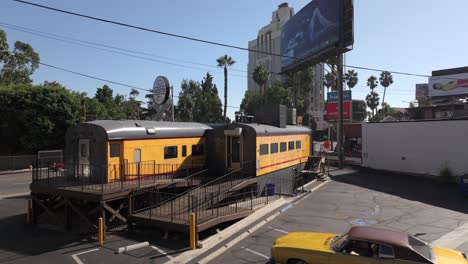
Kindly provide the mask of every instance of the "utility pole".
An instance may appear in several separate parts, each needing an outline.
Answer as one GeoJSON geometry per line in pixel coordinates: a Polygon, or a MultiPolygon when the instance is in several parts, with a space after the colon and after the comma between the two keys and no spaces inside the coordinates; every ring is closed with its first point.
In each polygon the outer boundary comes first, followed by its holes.
{"type": "Polygon", "coordinates": [[[174,99],[173,90],[173,86],[171,86],[171,96],[172,104],[171,109],[172,107],[172,122],[174,122],[174,99]]]}
{"type": "Polygon", "coordinates": [[[341,170],[344,166],[344,160],[343,137],[343,83],[343,54],[341,53],[338,57],[337,73],[338,75],[337,85],[338,93],[338,118],[337,137],[338,159],[339,170],[340,168],[341,170]]]}

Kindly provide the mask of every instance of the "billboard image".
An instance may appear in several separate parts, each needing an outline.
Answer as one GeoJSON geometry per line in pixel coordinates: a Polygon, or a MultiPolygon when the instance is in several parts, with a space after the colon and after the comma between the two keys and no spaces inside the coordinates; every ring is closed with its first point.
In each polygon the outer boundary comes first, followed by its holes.
{"type": "Polygon", "coordinates": [[[297,62],[295,58],[301,59],[305,59],[326,49],[335,46],[340,41],[340,19],[341,15],[340,8],[340,0],[313,0],[296,14],[283,26],[281,36],[281,63],[283,69],[297,62]]]}
{"type": "Polygon", "coordinates": [[[416,84],[416,100],[420,101],[424,101],[427,100],[428,94],[428,84],[416,84]]]}
{"type": "Polygon", "coordinates": [[[450,96],[457,95],[468,94],[468,73],[462,73],[460,74],[455,74],[451,75],[430,77],[429,80],[429,85],[428,94],[430,97],[445,96],[450,96]]]}

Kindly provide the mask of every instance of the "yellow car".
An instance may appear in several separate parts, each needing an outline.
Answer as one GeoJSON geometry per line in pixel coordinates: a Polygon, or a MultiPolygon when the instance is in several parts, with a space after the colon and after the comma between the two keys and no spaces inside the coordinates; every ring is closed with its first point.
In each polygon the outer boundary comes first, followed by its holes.
{"type": "Polygon", "coordinates": [[[335,234],[306,232],[292,232],[275,240],[271,250],[271,263],[292,264],[323,264],[327,263],[348,264],[362,263],[369,264],[390,264],[408,263],[445,264],[468,264],[465,254],[458,251],[431,246],[417,238],[402,232],[372,227],[357,226],[351,228],[348,232],[340,236],[335,234]]]}

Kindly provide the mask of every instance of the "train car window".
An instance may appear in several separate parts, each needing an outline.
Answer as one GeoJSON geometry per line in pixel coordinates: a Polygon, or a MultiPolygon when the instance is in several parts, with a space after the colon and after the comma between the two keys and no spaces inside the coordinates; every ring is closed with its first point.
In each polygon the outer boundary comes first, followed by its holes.
{"type": "Polygon", "coordinates": [[[167,146],[169,147],[164,147],[164,159],[170,159],[177,158],[178,154],[177,155],[178,149],[178,147],[176,146],[167,146]]]}
{"type": "Polygon", "coordinates": [[[296,149],[301,149],[301,141],[296,141],[295,144],[296,149]]]}
{"type": "Polygon", "coordinates": [[[134,152],[134,162],[141,162],[141,149],[135,149],[134,152]]]}
{"type": "Polygon", "coordinates": [[[85,144],[81,144],[80,149],[81,149],[81,153],[80,153],[83,158],[87,157],[87,152],[88,154],[87,147],[89,145],[85,144]]]}
{"type": "Polygon", "coordinates": [[[269,153],[269,145],[267,144],[261,144],[260,147],[260,155],[268,155],[269,153]]]}
{"type": "Polygon", "coordinates": [[[199,156],[204,155],[204,145],[202,144],[198,144],[200,145],[192,145],[192,156],[199,156]]]}
{"type": "Polygon", "coordinates": [[[111,143],[110,146],[110,157],[112,158],[116,157],[120,157],[120,143],[111,143]]]}
{"type": "Polygon", "coordinates": [[[186,157],[187,155],[187,146],[185,145],[183,146],[182,147],[182,157],[186,157]]]}
{"type": "Polygon", "coordinates": [[[280,145],[280,152],[286,152],[287,150],[287,143],[285,142],[281,142],[280,145]]]}
{"type": "Polygon", "coordinates": [[[270,153],[273,154],[278,152],[278,143],[271,143],[270,146],[270,153]]]}
{"type": "Polygon", "coordinates": [[[294,147],[295,145],[294,146],[295,142],[293,141],[289,141],[288,144],[288,150],[291,151],[295,149],[294,147]]]}

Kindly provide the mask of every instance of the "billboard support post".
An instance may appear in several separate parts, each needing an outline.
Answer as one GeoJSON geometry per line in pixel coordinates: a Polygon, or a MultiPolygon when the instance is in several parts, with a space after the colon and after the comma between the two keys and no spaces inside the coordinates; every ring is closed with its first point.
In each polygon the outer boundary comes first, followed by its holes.
{"type": "Polygon", "coordinates": [[[338,57],[338,63],[337,68],[338,74],[337,79],[338,85],[337,83],[338,93],[338,120],[337,139],[338,157],[338,161],[339,169],[343,169],[344,159],[343,153],[344,155],[343,146],[343,110],[343,76],[343,54],[341,53],[338,57]]]}

